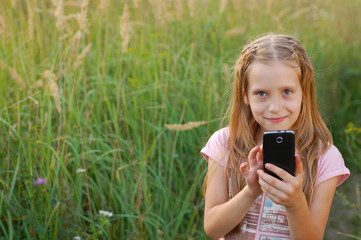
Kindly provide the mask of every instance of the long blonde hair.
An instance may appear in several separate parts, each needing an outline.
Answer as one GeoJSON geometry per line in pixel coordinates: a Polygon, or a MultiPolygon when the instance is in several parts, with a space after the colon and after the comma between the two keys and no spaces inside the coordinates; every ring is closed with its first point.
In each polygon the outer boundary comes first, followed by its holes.
{"type": "Polygon", "coordinates": [[[332,141],[332,136],[321,117],[317,104],[315,80],[313,67],[307,54],[299,41],[290,36],[274,34],[269,34],[257,39],[244,47],[240,57],[236,63],[232,97],[230,103],[226,116],[229,116],[229,156],[226,162],[225,173],[225,179],[230,178],[231,184],[231,189],[228,189],[228,181],[226,181],[226,188],[232,198],[246,185],[245,180],[240,172],[239,168],[241,163],[248,160],[248,155],[250,151],[256,144],[257,134],[261,126],[255,120],[250,109],[244,102],[244,95],[247,91],[247,72],[251,64],[256,61],[265,63],[277,60],[297,63],[300,71],[299,80],[303,92],[301,110],[298,118],[291,128],[295,133],[296,137],[296,152],[300,155],[304,168],[305,175],[303,188],[308,204],[311,202],[317,176],[317,159],[329,148],[332,141]]]}

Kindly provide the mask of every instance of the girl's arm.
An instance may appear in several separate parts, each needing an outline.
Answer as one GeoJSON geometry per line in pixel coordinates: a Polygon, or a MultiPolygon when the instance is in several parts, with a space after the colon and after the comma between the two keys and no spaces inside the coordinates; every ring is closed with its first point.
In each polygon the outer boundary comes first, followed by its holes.
{"type": "Polygon", "coordinates": [[[323,236],[333,198],[337,184],[337,177],[329,179],[316,186],[310,206],[308,206],[305,195],[302,190],[302,184],[304,176],[302,163],[298,156],[296,158],[296,173],[294,177],[283,170],[273,165],[266,165],[267,168],[281,177],[284,181],[281,181],[265,173],[261,170],[258,171],[259,175],[259,181],[264,193],[276,203],[285,206],[287,213],[288,220],[291,237],[294,240],[300,239],[321,240],[323,236]]]}
{"type": "Polygon", "coordinates": [[[324,232],[327,222],[332,202],[337,184],[338,177],[334,177],[327,180],[316,186],[312,202],[308,207],[305,197],[300,203],[300,207],[291,208],[287,209],[288,219],[292,239],[323,239],[324,232]]]}
{"type": "Polygon", "coordinates": [[[224,236],[232,230],[238,224],[239,224],[248,211],[250,207],[261,193],[260,187],[258,183],[258,177],[256,171],[258,169],[262,166],[262,162],[258,161],[259,157],[257,154],[261,147],[256,147],[251,150],[249,157],[250,168],[249,170],[245,169],[248,164],[242,164],[240,170],[248,180],[247,184],[236,196],[229,200],[224,181],[224,167],[219,164],[213,159],[209,159],[208,166],[208,172],[207,187],[205,195],[204,229],[208,236],[214,239],[218,239],[224,236]]]}

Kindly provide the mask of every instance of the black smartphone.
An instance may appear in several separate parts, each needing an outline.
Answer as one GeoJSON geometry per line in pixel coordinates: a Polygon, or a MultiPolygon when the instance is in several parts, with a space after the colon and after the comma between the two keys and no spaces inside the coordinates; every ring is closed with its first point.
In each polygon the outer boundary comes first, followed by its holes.
{"type": "Polygon", "coordinates": [[[263,138],[263,155],[264,163],[263,167],[265,172],[281,180],[281,178],[269,170],[265,169],[265,163],[271,163],[285,170],[289,173],[295,176],[295,135],[293,131],[289,130],[283,130],[281,131],[268,131],[264,133],[263,138]]]}

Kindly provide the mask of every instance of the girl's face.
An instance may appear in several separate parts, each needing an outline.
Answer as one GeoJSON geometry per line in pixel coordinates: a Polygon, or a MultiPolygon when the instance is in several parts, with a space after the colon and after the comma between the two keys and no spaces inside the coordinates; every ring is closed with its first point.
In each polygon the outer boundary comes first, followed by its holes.
{"type": "Polygon", "coordinates": [[[299,69],[278,61],[266,64],[258,62],[252,63],[248,72],[248,85],[246,94],[244,94],[244,98],[245,104],[250,106],[253,116],[260,126],[263,134],[264,131],[281,130],[287,130],[291,128],[299,116],[302,103],[302,90],[298,79],[299,73],[299,69]]]}

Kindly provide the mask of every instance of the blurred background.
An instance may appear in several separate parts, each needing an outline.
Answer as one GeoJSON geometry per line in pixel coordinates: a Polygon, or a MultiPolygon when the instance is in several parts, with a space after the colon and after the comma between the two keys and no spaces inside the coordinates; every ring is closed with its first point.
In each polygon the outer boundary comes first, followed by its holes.
{"type": "Polygon", "coordinates": [[[316,72],[318,97],[321,112],[333,135],[335,144],[339,149],[352,173],[350,178],[337,189],[324,239],[361,239],[361,139],[361,40],[361,0],[218,0],[22,0],[0,0],[0,239],[206,239],[203,229],[203,206],[202,186],[208,165],[199,152],[212,133],[218,129],[228,104],[233,66],[244,44],[268,32],[291,34],[300,40],[311,58],[316,72]]]}

